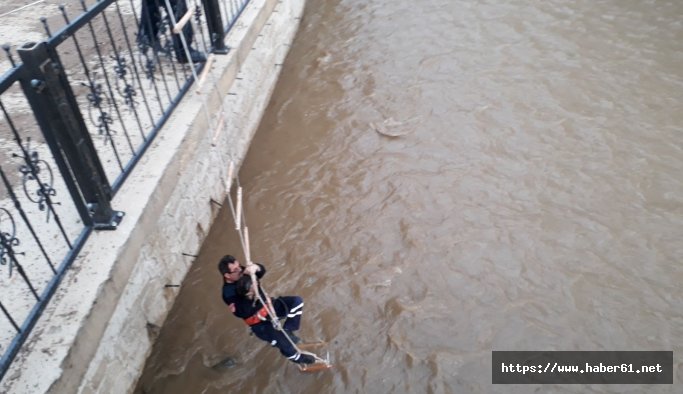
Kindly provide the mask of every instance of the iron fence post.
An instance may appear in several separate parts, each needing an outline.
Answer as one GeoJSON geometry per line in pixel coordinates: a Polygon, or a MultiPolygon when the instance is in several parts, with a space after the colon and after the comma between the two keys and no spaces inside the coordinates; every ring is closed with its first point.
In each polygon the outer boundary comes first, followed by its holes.
{"type": "Polygon", "coordinates": [[[112,230],[117,228],[123,216],[123,212],[113,210],[111,206],[112,191],[103,168],[56,51],[45,42],[24,44],[17,50],[25,66],[26,74],[21,79],[22,87],[44,136],[65,180],[73,179],[78,186],[79,195],[70,190],[77,206],[84,200],[87,205],[90,217],[82,218],[87,225],[92,225],[97,230],[112,230]]]}
{"type": "Polygon", "coordinates": [[[213,50],[212,52],[218,54],[227,54],[229,50],[224,41],[225,37],[224,29],[220,10],[218,0],[202,0],[207,22],[208,29],[211,39],[213,50]]]}

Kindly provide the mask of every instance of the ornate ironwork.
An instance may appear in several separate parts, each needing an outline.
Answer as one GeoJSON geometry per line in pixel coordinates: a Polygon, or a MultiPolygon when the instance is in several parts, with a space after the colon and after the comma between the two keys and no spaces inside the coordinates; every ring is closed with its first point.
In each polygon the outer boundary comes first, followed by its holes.
{"type": "Polygon", "coordinates": [[[168,17],[163,17],[165,18],[160,18],[156,23],[157,30],[159,38],[160,37],[162,37],[166,35],[166,34],[170,29],[170,21],[168,17]]]}
{"type": "Polygon", "coordinates": [[[124,100],[127,105],[131,107],[137,104],[137,103],[134,98],[137,94],[137,93],[133,85],[126,83],[126,85],[122,94],[124,96],[124,100]]]}
{"type": "Polygon", "coordinates": [[[89,88],[90,92],[86,95],[88,102],[88,116],[90,121],[97,129],[99,135],[105,135],[105,142],[108,141],[112,134],[116,134],[116,131],[109,126],[115,122],[109,114],[111,110],[111,99],[104,94],[102,83],[95,82],[94,78],[96,78],[97,74],[93,72],[93,80],[88,83],[82,82],[81,85],[89,88]],[[103,108],[105,102],[107,108],[103,108]],[[105,109],[109,109],[109,111],[105,111],[105,109]]]}
{"type": "Polygon", "coordinates": [[[124,56],[113,56],[112,54],[111,58],[116,61],[116,65],[114,67],[115,72],[119,79],[125,80],[125,78],[127,74],[127,67],[126,60],[124,56]]]}
{"type": "Polygon", "coordinates": [[[24,152],[27,156],[13,154],[14,157],[22,157],[25,164],[20,165],[19,171],[22,175],[22,183],[23,189],[28,199],[32,202],[38,205],[39,210],[46,211],[46,221],[49,222],[50,216],[50,209],[46,209],[48,203],[59,205],[50,198],[56,196],[56,191],[53,187],[54,183],[54,176],[49,163],[39,157],[38,151],[31,151],[30,145],[31,139],[27,137],[27,141],[24,152]],[[34,192],[29,191],[32,189],[31,185],[33,182],[37,183],[37,187],[34,192]],[[47,176],[47,181],[41,180],[41,172],[47,176]]]}
{"type": "Polygon", "coordinates": [[[14,264],[13,260],[9,257],[10,251],[14,254],[24,254],[22,253],[18,253],[14,251],[14,247],[20,245],[20,240],[16,236],[16,224],[10,212],[4,208],[0,208],[0,265],[9,265],[9,276],[11,277],[14,264]],[[5,215],[9,221],[10,226],[5,229],[5,222],[6,224],[5,215]]]}
{"type": "Polygon", "coordinates": [[[103,100],[102,95],[102,87],[101,83],[97,83],[93,82],[91,83],[87,83],[83,82],[82,85],[87,87],[90,89],[90,93],[87,94],[87,98],[90,104],[95,107],[99,108],[103,100]]]}
{"type": "Polygon", "coordinates": [[[166,38],[165,32],[169,30],[167,27],[168,23],[164,18],[164,20],[157,22],[158,32],[157,36],[152,43],[147,37],[141,37],[138,41],[139,54],[145,59],[141,59],[140,64],[142,64],[144,69],[145,78],[150,81],[156,81],[159,79],[157,61],[154,59],[165,57],[166,59],[170,59],[172,55],[172,41],[166,38]]]}
{"type": "Polygon", "coordinates": [[[194,16],[195,20],[198,26],[200,24],[202,13],[201,8],[199,5],[195,5],[194,16]]]}
{"type": "Polygon", "coordinates": [[[117,91],[124,99],[125,104],[132,109],[137,103],[134,98],[138,94],[133,86],[128,79],[133,77],[128,74],[128,65],[126,57],[119,55],[110,57],[117,62],[114,67],[114,70],[118,78],[116,79],[117,91]],[[124,86],[121,90],[120,81],[124,81],[124,86]]]}
{"type": "Polygon", "coordinates": [[[97,122],[93,122],[98,129],[98,133],[105,136],[105,141],[108,141],[109,138],[111,138],[111,135],[117,132],[109,126],[115,122],[108,112],[102,111],[100,115],[97,119],[97,122]]]}
{"type": "Polygon", "coordinates": [[[148,57],[145,53],[146,62],[145,60],[144,66],[144,70],[146,79],[152,81],[156,79],[156,64],[153,59],[154,58],[148,57]]]}

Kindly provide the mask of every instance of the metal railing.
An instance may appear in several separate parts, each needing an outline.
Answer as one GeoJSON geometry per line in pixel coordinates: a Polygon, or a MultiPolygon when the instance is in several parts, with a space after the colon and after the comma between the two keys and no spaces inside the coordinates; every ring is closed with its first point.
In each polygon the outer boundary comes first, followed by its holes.
{"type": "Polygon", "coordinates": [[[100,0],[89,6],[80,0],[81,12],[72,20],[64,6],[58,7],[64,26],[53,34],[45,18],[41,18],[47,38],[44,42],[24,44],[14,50],[9,46],[4,46],[10,68],[0,79],[0,224],[0,263],[7,273],[0,272],[0,312],[0,380],[4,376],[63,277],[93,230],[115,230],[125,214],[112,208],[112,199],[194,81],[194,75],[201,71],[208,52],[227,54],[224,38],[250,0],[100,0]]]}

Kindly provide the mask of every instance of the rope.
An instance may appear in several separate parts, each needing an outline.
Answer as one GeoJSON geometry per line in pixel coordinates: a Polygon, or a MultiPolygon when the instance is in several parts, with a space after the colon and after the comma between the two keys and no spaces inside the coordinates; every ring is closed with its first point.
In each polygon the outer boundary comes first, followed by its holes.
{"type": "MultiPolygon", "coordinates": [[[[235,176],[237,183],[236,201],[237,207],[236,209],[230,194],[232,186],[234,164],[231,160],[228,172],[228,178],[226,182],[227,198],[232,216],[235,222],[235,229],[237,230],[242,248],[245,254],[247,267],[254,264],[251,260],[250,251],[249,234],[243,207],[242,198],[242,188],[239,182],[239,177],[235,176]]],[[[255,294],[259,301],[265,306],[269,316],[273,322],[274,328],[282,332],[294,349],[300,354],[306,354],[312,356],[315,360],[328,364],[327,360],[321,358],[314,353],[301,350],[292,340],[282,327],[280,323],[270,298],[264,289],[260,286],[255,274],[251,274],[252,283],[256,288],[255,294]],[[262,300],[259,287],[267,299],[262,300]]],[[[189,45],[186,40],[181,28],[178,35],[193,76],[196,82],[199,83],[199,78],[192,63],[189,45]]],[[[225,124],[224,120],[227,110],[222,102],[221,107],[222,114],[219,116],[214,135],[214,141],[219,133],[225,124]]],[[[175,17],[175,14],[169,0],[165,0],[166,11],[173,26],[177,26],[178,22],[175,17]]],[[[206,97],[202,96],[202,106],[208,123],[209,131],[212,131],[212,120],[207,108],[206,97]]],[[[214,73],[209,72],[212,84],[221,97],[225,97],[216,79],[214,73]]],[[[207,61],[206,68],[210,65],[207,61]]],[[[191,17],[189,21],[192,26],[191,17]]]]}
{"type": "MultiPolygon", "coordinates": [[[[233,164],[231,161],[229,169],[229,179],[226,184],[228,187],[227,194],[227,198],[229,205],[242,246],[246,259],[246,266],[248,267],[256,265],[251,261],[250,254],[248,228],[246,225],[246,218],[244,212],[242,201],[242,188],[239,184],[239,177],[235,176],[237,183],[237,192],[236,196],[238,209],[236,210],[232,201],[231,193],[232,175],[233,164]]],[[[302,350],[294,342],[283,328],[281,324],[274,308],[270,297],[257,280],[255,273],[250,273],[255,298],[265,307],[268,314],[275,329],[281,332],[298,354],[303,354],[311,356],[317,361],[328,364],[328,360],[323,359],[314,353],[302,350]],[[261,296],[261,291],[265,295],[265,301],[261,296]]]]}
{"type": "MultiPolygon", "coordinates": [[[[189,44],[186,39],[183,31],[183,27],[181,27],[180,31],[177,35],[180,39],[182,48],[185,55],[186,64],[188,65],[191,71],[195,84],[198,84],[200,80],[195,67],[195,63],[192,61],[189,44]]],[[[213,127],[212,120],[207,107],[207,102],[206,95],[201,95],[201,104],[206,120],[209,132],[213,132],[213,127]]],[[[173,26],[177,26],[178,22],[175,17],[175,14],[169,0],[165,0],[166,12],[169,19],[173,26]]],[[[206,71],[211,65],[207,57],[207,61],[204,65],[206,71]]],[[[191,15],[191,9],[189,6],[187,13],[191,15]]],[[[190,27],[193,28],[191,19],[189,17],[190,27]]],[[[216,89],[220,89],[217,85],[216,89]]],[[[189,21],[186,19],[185,23],[189,21]]],[[[170,40],[173,40],[172,36],[170,40]]],[[[177,52],[177,49],[173,50],[177,52]]],[[[222,92],[218,92],[222,95],[222,92]]]]}
{"type": "Polygon", "coordinates": [[[4,13],[2,14],[0,14],[0,17],[3,17],[9,15],[13,13],[32,6],[43,2],[46,0],[39,0],[34,2],[15,9],[4,13]]]}

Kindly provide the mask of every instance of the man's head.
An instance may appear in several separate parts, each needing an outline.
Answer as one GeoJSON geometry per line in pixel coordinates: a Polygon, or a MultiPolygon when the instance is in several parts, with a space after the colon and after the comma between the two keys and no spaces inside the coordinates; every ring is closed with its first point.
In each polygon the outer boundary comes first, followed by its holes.
{"type": "Polygon", "coordinates": [[[229,255],[225,255],[219,262],[218,267],[226,282],[235,282],[240,278],[242,270],[238,261],[233,256],[229,255]]]}

